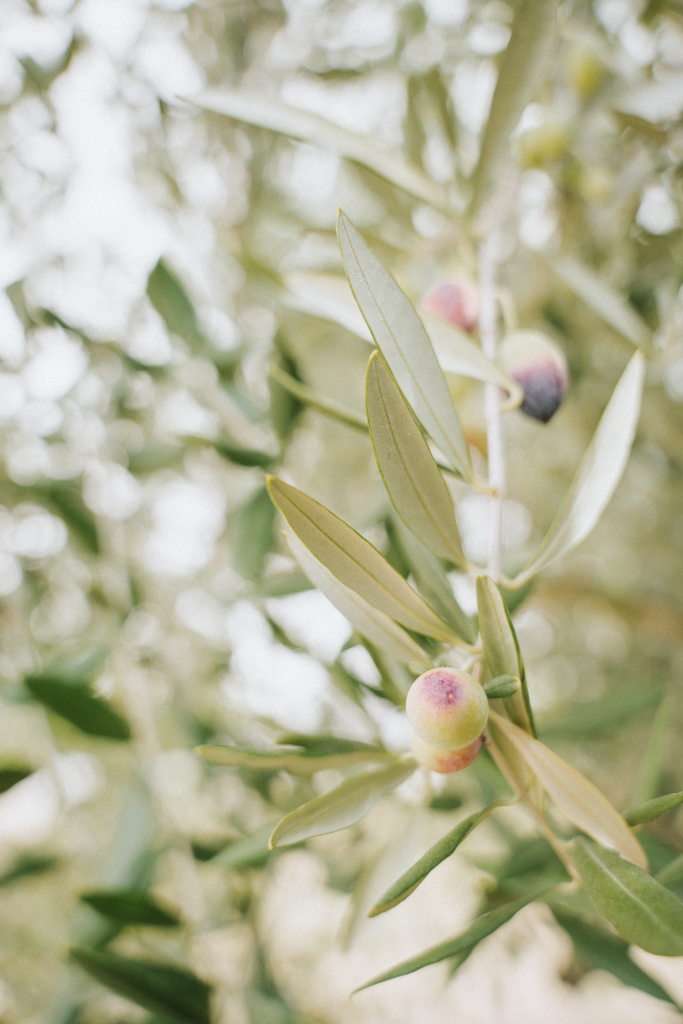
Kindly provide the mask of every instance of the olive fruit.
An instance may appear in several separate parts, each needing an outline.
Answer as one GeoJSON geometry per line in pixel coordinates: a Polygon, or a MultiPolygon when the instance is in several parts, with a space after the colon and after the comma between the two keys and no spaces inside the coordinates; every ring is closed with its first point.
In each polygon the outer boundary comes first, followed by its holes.
{"type": "Polygon", "coordinates": [[[431,669],[421,675],[410,687],[406,701],[406,711],[409,722],[422,741],[441,750],[459,750],[469,745],[481,734],[488,717],[488,700],[481,685],[467,673],[446,667],[431,669]]]}

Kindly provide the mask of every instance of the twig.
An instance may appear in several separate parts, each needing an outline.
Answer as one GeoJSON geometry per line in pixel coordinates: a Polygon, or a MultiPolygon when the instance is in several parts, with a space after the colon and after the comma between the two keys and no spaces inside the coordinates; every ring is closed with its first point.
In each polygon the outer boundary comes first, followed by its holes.
{"type": "MultiPolygon", "coordinates": [[[[486,383],[485,388],[485,407],[487,428],[488,480],[492,495],[491,502],[491,525],[489,545],[488,573],[494,581],[499,581],[501,570],[502,512],[505,489],[505,467],[500,404],[500,390],[496,384],[486,383]]],[[[479,258],[480,313],[479,326],[482,350],[489,360],[495,361],[497,345],[497,318],[498,312],[496,283],[498,260],[498,230],[494,228],[487,235],[480,247],[479,258]]]]}

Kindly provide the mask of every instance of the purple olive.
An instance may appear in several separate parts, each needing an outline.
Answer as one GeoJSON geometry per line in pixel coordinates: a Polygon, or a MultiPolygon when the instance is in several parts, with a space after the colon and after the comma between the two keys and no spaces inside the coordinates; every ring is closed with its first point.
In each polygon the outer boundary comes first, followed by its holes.
{"type": "Polygon", "coordinates": [[[517,330],[505,336],[500,351],[501,368],[522,387],[524,398],[520,408],[527,415],[542,422],[548,422],[560,406],[568,386],[568,372],[566,360],[561,350],[550,338],[535,330],[517,330]]]}

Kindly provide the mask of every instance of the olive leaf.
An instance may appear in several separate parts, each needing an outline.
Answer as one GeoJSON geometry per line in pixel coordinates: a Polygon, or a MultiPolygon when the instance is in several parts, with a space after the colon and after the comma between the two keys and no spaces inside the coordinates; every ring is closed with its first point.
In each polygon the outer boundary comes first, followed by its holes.
{"type": "Polygon", "coordinates": [[[339,581],[362,597],[374,607],[408,628],[446,643],[455,643],[459,638],[429,607],[424,601],[369,542],[326,508],[304,493],[276,478],[268,477],[267,483],[271,498],[295,534],[311,552],[339,581]]]}
{"type": "Polygon", "coordinates": [[[683,802],[683,793],[679,792],[652,799],[625,814],[624,818],[627,823],[632,826],[643,824],[654,820],[660,816],[680,806],[683,802]]]}
{"type": "Polygon", "coordinates": [[[617,384],[563,503],[535,556],[513,583],[515,587],[520,586],[558,558],[578,545],[593,529],[612,496],[625,468],[634,438],[639,415],[646,363],[641,351],[634,354],[617,384]]]}
{"type": "Polygon", "coordinates": [[[651,344],[652,338],[650,329],[625,299],[615,291],[592,269],[571,256],[566,256],[550,265],[554,272],[584,303],[606,323],[637,347],[647,347],[651,344]]]}
{"type": "Polygon", "coordinates": [[[369,361],[366,380],[366,406],[369,426],[377,463],[391,501],[404,522],[432,551],[461,567],[465,564],[451,496],[426,442],[400,390],[376,352],[369,361]]]}
{"type": "Polygon", "coordinates": [[[531,734],[536,735],[526,681],[524,666],[513,625],[499,589],[488,576],[479,576],[476,582],[480,629],[485,656],[493,677],[508,675],[520,680],[520,687],[510,696],[504,698],[504,708],[511,720],[531,734]]]}
{"type": "Polygon", "coordinates": [[[147,283],[147,295],[153,305],[165,322],[168,330],[183,338],[193,352],[199,352],[206,348],[208,343],[199,326],[195,310],[182,284],[164,261],[160,259],[150,274],[147,283]]]}
{"type": "Polygon", "coordinates": [[[506,674],[494,678],[484,684],[484,691],[489,699],[510,697],[518,691],[520,684],[520,680],[512,675],[506,674]]]}
{"type": "Polygon", "coordinates": [[[618,851],[627,859],[643,868],[647,868],[647,861],[642,848],[622,817],[597,788],[575,769],[565,762],[542,743],[511,722],[491,711],[489,717],[497,731],[503,734],[523,759],[561,812],[580,829],[595,839],[618,851]]]}
{"type": "Polygon", "coordinates": [[[300,751],[284,750],[258,750],[220,745],[203,745],[195,748],[195,752],[204,759],[214,764],[230,767],[244,767],[252,770],[263,771],[285,770],[297,775],[310,775],[323,770],[338,769],[369,762],[393,762],[396,756],[379,748],[372,748],[330,752],[313,750],[300,751]]]}
{"type": "Polygon", "coordinates": [[[499,800],[465,818],[435,844],[392,885],[377,901],[368,913],[368,917],[374,917],[391,909],[407,898],[427,876],[435,868],[452,854],[473,829],[495,809],[506,804],[506,801],[499,800]]]}
{"type": "Polygon", "coordinates": [[[413,760],[406,760],[380,769],[362,772],[347,779],[335,788],[303,805],[283,818],[274,829],[270,841],[270,848],[295,843],[316,836],[340,830],[352,824],[369,811],[384,793],[398,785],[414,772],[416,766],[413,760]]]}
{"type": "Polygon", "coordinates": [[[120,924],[162,927],[177,927],[180,923],[178,916],[160,905],[149,893],[132,889],[111,889],[107,890],[94,890],[80,894],[80,900],[90,906],[100,914],[120,924]]]}
{"type": "Polygon", "coordinates": [[[453,207],[444,189],[429,178],[420,170],[406,162],[400,153],[383,150],[364,137],[351,132],[320,116],[275,100],[267,99],[260,95],[234,91],[209,90],[184,98],[195,106],[310,143],[368,168],[408,194],[445,212],[453,213],[453,207]]]}
{"type": "Polygon", "coordinates": [[[338,220],[338,238],[346,272],[352,291],[376,343],[400,388],[419,420],[448,461],[466,479],[473,478],[469,450],[442,371],[431,343],[423,325],[410,301],[371,250],[345,214],[340,210],[338,220]]]}
{"type": "Polygon", "coordinates": [[[295,535],[286,534],[285,539],[291,551],[312,583],[330,600],[360,634],[401,662],[422,666],[429,663],[428,657],[407,632],[383,612],[375,608],[362,597],[339,581],[309,550],[295,535]]]}
{"type": "Polygon", "coordinates": [[[506,155],[510,136],[516,127],[525,108],[532,98],[556,33],[558,0],[523,0],[518,6],[513,20],[511,37],[503,56],[487,122],[482,140],[479,160],[473,178],[474,185],[470,211],[477,214],[501,175],[501,167],[506,155]]]}
{"type": "Polygon", "coordinates": [[[683,904],[659,882],[640,867],[621,857],[615,852],[585,838],[578,838],[571,845],[571,856],[593,904],[615,928],[623,938],[649,952],[666,956],[683,956],[683,904]]]}
{"type": "Polygon", "coordinates": [[[431,948],[418,956],[405,961],[356,989],[353,994],[380,983],[412,973],[426,966],[463,954],[467,955],[484,939],[510,920],[521,909],[543,894],[539,893],[513,901],[480,916],[464,932],[452,939],[431,948]]]}

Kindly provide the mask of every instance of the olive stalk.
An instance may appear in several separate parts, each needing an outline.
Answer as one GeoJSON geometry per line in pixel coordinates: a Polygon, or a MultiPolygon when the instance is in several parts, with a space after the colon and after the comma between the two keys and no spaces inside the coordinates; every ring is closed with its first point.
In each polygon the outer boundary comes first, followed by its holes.
{"type": "MultiPolygon", "coordinates": [[[[506,481],[505,464],[500,403],[500,390],[495,384],[485,383],[485,410],[487,429],[488,481],[491,492],[491,525],[489,543],[488,574],[496,583],[501,577],[502,515],[506,481]]],[[[487,234],[480,246],[479,253],[479,276],[480,298],[479,332],[483,354],[492,362],[496,360],[498,310],[496,281],[499,256],[499,230],[494,226],[487,234]]]]}

